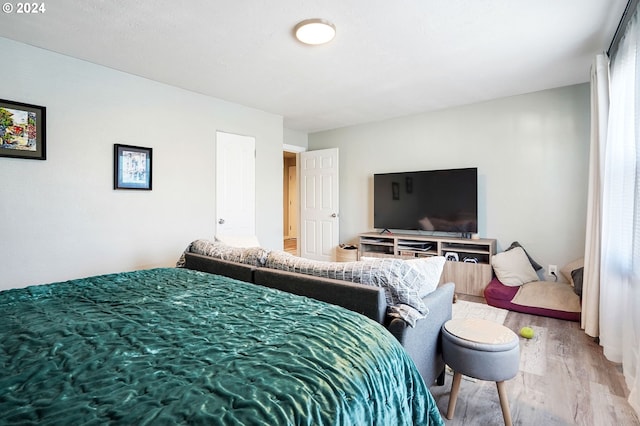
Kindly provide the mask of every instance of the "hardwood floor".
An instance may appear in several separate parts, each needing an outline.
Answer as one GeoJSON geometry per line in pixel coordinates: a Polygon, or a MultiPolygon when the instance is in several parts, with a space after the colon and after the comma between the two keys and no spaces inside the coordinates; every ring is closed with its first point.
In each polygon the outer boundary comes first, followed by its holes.
{"type": "MultiPolygon", "coordinates": [[[[628,391],[619,365],[610,362],[603,355],[602,348],[581,330],[578,323],[513,312],[508,312],[504,325],[517,333],[521,327],[531,326],[536,334],[531,340],[520,339],[520,371],[516,377],[506,382],[513,425],[618,425],[633,426],[640,425],[640,421],[627,401],[628,391]]],[[[502,425],[503,421],[495,383],[463,378],[460,388],[454,418],[446,421],[446,425],[502,425]]],[[[447,410],[452,379],[451,375],[447,374],[444,386],[432,386],[431,390],[443,418],[447,410]]],[[[481,298],[461,296],[465,300],[482,302],[481,298]]]]}
{"type": "Polygon", "coordinates": [[[295,238],[286,238],[288,239],[284,239],[284,251],[285,251],[294,255],[298,254],[297,253],[297,239],[295,238]]]}

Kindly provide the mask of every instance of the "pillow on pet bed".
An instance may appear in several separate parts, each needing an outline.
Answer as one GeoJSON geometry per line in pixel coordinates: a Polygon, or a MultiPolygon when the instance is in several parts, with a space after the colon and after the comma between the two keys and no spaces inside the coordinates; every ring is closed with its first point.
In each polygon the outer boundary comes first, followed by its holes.
{"type": "Polygon", "coordinates": [[[504,251],[508,251],[516,247],[521,247],[524,251],[529,261],[534,269],[534,270],[538,271],[542,269],[543,267],[533,259],[519,242],[515,241],[504,251]]]}
{"type": "Polygon", "coordinates": [[[507,286],[519,286],[525,283],[538,280],[538,276],[522,247],[515,247],[507,251],[494,255],[491,262],[496,275],[499,279],[501,283],[507,286]]]}
{"type": "Polygon", "coordinates": [[[561,275],[574,287],[574,291],[577,295],[581,297],[582,293],[582,285],[584,266],[584,258],[579,258],[569,263],[563,267],[560,271],[561,275]]]}

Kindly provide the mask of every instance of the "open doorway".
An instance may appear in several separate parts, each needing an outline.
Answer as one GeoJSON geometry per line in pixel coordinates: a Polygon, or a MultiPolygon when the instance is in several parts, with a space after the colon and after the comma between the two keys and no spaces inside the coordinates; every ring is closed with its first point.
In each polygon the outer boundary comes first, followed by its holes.
{"type": "Polygon", "coordinates": [[[297,167],[297,153],[284,151],[283,154],[283,163],[284,167],[283,174],[283,210],[284,250],[292,254],[297,255],[298,237],[298,190],[297,167]]]}

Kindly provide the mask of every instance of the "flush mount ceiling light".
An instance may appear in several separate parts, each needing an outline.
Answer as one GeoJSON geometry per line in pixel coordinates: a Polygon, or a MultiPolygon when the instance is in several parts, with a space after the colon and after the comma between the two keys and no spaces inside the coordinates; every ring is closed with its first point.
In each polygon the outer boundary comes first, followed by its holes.
{"type": "Polygon", "coordinates": [[[306,44],[317,45],[328,43],[333,39],[336,33],[335,25],[326,20],[317,18],[315,19],[311,19],[305,20],[297,24],[294,29],[294,34],[299,41],[306,44]]]}

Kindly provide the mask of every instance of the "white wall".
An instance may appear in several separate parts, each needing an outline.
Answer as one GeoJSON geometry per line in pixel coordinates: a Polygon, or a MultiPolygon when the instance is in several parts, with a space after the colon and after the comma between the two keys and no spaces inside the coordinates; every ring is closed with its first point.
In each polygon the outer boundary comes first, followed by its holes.
{"type": "Polygon", "coordinates": [[[308,148],[308,134],[299,131],[291,130],[293,129],[284,128],[284,144],[289,145],[293,145],[302,148],[308,148]]]}
{"type": "Polygon", "coordinates": [[[256,140],[257,235],[264,246],[282,248],[282,152],[283,134],[282,117],[197,94],[0,38],[0,50],[12,65],[0,67],[2,98],[47,106],[47,161],[0,158],[0,290],[97,274],[160,266],[172,266],[188,243],[195,238],[213,238],[215,211],[215,130],[254,136],[256,140]],[[153,148],[153,191],[113,191],[113,146],[116,142],[153,148]]]}
{"type": "Polygon", "coordinates": [[[338,147],[340,151],[340,224],[341,242],[355,241],[358,233],[373,229],[373,173],[468,167],[479,167],[479,232],[482,237],[497,238],[500,252],[516,240],[523,244],[533,257],[546,267],[550,263],[561,266],[583,254],[585,233],[589,137],[589,89],[587,83],[434,112],[363,125],[309,134],[309,150],[338,147]]]}

